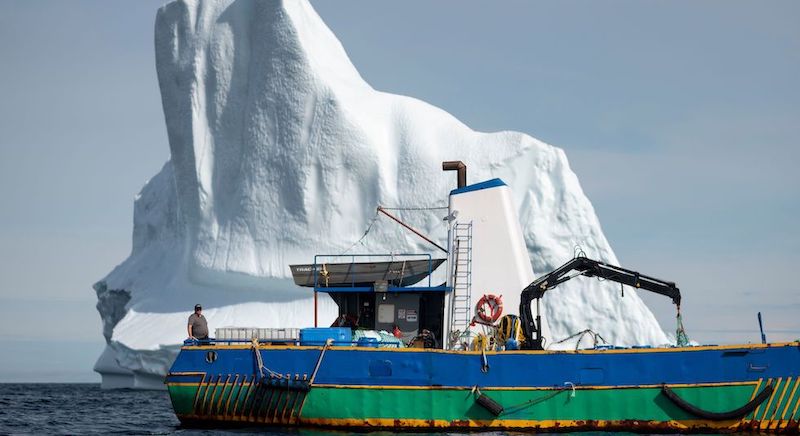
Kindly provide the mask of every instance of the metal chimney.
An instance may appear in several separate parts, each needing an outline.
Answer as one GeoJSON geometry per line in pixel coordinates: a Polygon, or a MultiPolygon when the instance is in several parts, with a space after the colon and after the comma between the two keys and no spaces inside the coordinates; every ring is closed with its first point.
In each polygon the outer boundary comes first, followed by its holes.
{"type": "Polygon", "coordinates": [[[457,171],[457,187],[461,188],[467,185],[466,178],[466,172],[467,166],[461,161],[443,161],[442,166],[443,171],[457,171]]]}

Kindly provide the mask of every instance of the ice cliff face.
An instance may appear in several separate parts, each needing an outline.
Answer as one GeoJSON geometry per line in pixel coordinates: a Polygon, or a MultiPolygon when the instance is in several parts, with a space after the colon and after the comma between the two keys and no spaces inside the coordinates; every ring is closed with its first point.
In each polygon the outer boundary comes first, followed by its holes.
{"type": "MultiPolygon", "coordinates": [[[[196,301],[204,304],[211,328],[229,325],[299,327],[312,323],[311,293],[292,284],[288,264],[310,262],[314,253],[342,253],[359,239],[375,215],[375,206],[442,206],[454,184],[454,175],[441,173],[442,160],[461,160],[468,164],[470,183],[499,176],[513,189],[534,270],[539,274],[570,259],[577,244],[590,256],[618,263],[563,151],[518,132],[481,133],[472,130],[446,112],[416,99],[375,91],[360,76],[337,39],[306,1],[179,1],[168,4],[158,11],[155,28],[156,62],[172,158],[142,190],[135,203],[132,255],[95,285],[108,347],[95,368],[102,373],[131,378],[129,385],[148,386],[166,372],[176,346],[186,337],[185,320],[196,301]]],[[[650,312],[632,290],[620,299],[618,287],[588,279],[563,285],[544,298],[546,314],[555,340],[589,327],[616,344],[662,344],[668,340],[650,312]]],[[[356,252],[418,252],[430,249],[393,224],[378,220],[356,252]]],[[[445,243],[446,229],[438,213],[406,212],[402,217],[445,243]]],[[[325,300],[321,320],[333,319],[335,306],[325,300]]]]}

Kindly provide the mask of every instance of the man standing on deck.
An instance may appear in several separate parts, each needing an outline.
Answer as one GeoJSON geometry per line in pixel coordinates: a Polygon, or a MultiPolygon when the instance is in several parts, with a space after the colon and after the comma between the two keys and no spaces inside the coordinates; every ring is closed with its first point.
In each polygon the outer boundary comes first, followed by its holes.
{"type": "Polygon", "coordinates": [[[196,304],[194,308],[194,313],[188,318],[188,334],[190,339],[194,339],[203,340],[208,339],[208,328],[206,318],[202,314],[202,308],[200,304],[196,304]]]}

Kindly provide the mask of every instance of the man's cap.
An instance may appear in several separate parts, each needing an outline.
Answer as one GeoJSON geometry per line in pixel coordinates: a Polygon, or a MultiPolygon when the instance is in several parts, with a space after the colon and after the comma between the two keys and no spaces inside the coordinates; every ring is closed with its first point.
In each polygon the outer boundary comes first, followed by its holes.
{"type": "Polygon", "coordinates": [[[195,311],[200,310],[202,310],[202,306],[200,304],[196,304],[194,307],[194,309],[195,311]]]}

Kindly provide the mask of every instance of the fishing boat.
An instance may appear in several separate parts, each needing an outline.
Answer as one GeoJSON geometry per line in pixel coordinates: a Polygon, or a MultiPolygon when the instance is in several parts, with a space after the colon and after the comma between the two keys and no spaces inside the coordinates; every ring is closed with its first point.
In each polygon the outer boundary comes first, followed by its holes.
{"type": "Polygon", "coordinates": [[[459,184],[448,196],[446,282],[440,286],[432,282],[433,261],[429,254],[418,270],[429,272],[415,282],[374,274],[375,268],[396,269],[395,258],[386,254],[388,264],[373,268],[335,256],[318,255],[296,282],[332,296],[340,312],[332,327],[320,327],[316,309],[313,324],[293,337],[262,335],[249,339],[218,338],[185,343],[165,379],[176,415],[184,425],[238,426],[243,425],[315,426],[348,429],[434,430],[441,429],[477,430],[496,429],[549,431],[566,430],[618,430],[642,432],[720,432],[753,431],[797,434],[800,402],[800,342],[701,346],[690,346],[681,327],[677,343],[669,346],[618,347],[597,342],[589,349],[548,350],[549,333],[540,313],[541,300],[567,280],[595,277],[664,296],[676,306],[680,320],[681,292],[675,283],[579,255],[552,271],[534,278],[509,188],[500,178],[466,185],[466,168],[461,162],[445,162],[442,169],[459,171],[459,184]],[[334,263],[349,272],[332,286],[324,280],[334,263]]]}

